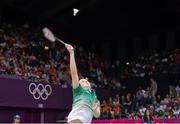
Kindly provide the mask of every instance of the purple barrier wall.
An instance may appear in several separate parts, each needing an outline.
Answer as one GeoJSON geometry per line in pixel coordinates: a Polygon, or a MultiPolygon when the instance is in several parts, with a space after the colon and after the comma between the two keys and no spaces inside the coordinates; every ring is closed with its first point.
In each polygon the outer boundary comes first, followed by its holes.
{"type": "Polygon", "coordinates": [[[17,107],[36,108],[42,108],[40,107],[55,109],[69,109],[71,108],[72,100],[72,93],[70,88],[64,89],[62,88],[58,85],[51,85],[43,84],[38,87],[38,84],[34,83],[32,85],[32,83],[21,80],[8,79],[4,78],[0,78],[0,85],[1,83],[0,90],[0,106],[17,107]],[[52,92],[49,96],[45,93],[49,93],[50,91],[50,86],[52,90],[52,92]],[[31,93],[34,90],[34,93],[35,99],[31,93]],[[37,89],[36,91],[35,89],[35,84],[37,89]],[[47,100],[43,100],[42,97],[46,99],[47,100]],[[39,98],[40,95],[43,96],[39,98]]]}
{"type": "Polygon", "coordinates": [[[12,119],[15,114],[20,114],[22,117],[22,121],[25,122],[40,122],[40,116],[42,108],[44,110],[44,114],[45,122],[54,122],[58,120],[59,119],[64,119],[64,118],[68,113],[71,108],[72,102],[72,90],[71,88],[67,88],[65,89],[60,87],[60,85],[50,84],[52,85],[45,84],[41,84],[33,83],[21,80],[5,78],[0,78],[0,85],[1,83],[0,90],[0,122],[4,122],[8,123],[12,122],[12,119]],[[47,98],[47,93],[50,93],[50,88],[48,87],[51,87],[52,91],[52,92],[47,98]],[[32,94],[33,90],[36,91],[34,95],[32,94]],[[38,96],[42,95],[42,97],[38,96]]]}

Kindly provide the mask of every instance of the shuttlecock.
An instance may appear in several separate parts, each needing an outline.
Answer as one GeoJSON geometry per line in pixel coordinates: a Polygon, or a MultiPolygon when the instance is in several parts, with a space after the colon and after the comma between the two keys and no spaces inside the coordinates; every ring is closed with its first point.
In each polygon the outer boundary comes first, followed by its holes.
{"type": "Polygon", "coordinates": [[[79,11],[79,9],[74,8],[73,11],[73,15],[76,16],[79,11]]]}

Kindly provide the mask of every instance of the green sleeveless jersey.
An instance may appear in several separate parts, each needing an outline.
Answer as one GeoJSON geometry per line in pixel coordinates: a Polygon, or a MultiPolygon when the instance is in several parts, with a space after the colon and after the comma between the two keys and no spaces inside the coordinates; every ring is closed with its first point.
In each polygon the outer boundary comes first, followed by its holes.
{"type": "Polygon", "coordinates": [[[99,102],[98,101],[96,94],[94,90],[93,91],[92,93],[88,90],[82,88],[82,87],[79,83],[79,86],[77,88],[73,89],[73,107],[81,105],[86,105],[90,107],[91,108],[93,103],[95,102],[99,102]]]}

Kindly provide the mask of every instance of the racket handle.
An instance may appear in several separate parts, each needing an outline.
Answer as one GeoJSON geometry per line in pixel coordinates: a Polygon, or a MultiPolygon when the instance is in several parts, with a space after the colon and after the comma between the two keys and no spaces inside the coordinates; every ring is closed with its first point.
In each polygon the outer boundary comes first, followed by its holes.
{"type": "Polygon", "coordinates": [[[60,39],[56,37],[56,40],[63,44],[64,45],[66,45],[66,43],[60,39]]]}

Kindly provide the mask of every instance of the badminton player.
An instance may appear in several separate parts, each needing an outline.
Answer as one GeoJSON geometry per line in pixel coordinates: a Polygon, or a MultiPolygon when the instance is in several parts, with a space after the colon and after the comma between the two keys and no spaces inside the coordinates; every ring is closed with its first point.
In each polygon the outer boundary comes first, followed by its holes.
{"type": "Polygon", "coordinates": [[[91,123],[93,116],[97,119],[100,115],[100,103],[98,99],[97,98],[95,91],[91,89],[91,86],[88,80],[84,79],[79,80],[76,64],[75,57],[74,48],[69,44],[65,44],[66,47],[70,55],[70,71],[72,80],[73,94],[73,102],[72,109],[68,116],[68,123],[71,124],[79,123],[82,124],[87,123],[91,123]]]}

